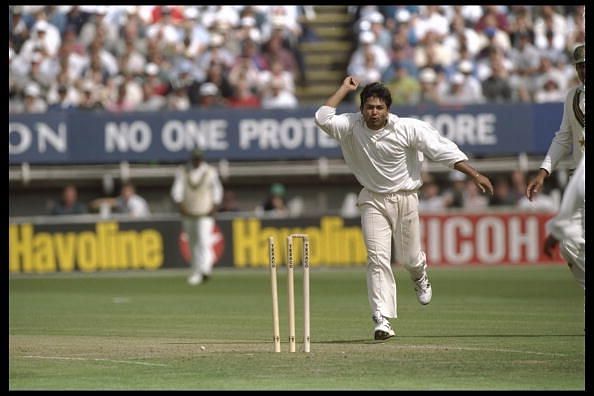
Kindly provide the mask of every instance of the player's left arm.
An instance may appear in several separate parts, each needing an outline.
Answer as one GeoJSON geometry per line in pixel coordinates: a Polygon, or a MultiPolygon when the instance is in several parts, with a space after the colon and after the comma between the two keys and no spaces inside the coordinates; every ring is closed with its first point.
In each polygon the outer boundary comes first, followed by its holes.
{"type": "Polygon", "coordinates": [[[491,195],[493,195],[493,187],[491,182],[488,177],[482,174],[475,169],[464,160],[464,161],[457,162],[453,168],[465,174],[470,177],[477,186],[483,193],[487,192],[491,195]]]}

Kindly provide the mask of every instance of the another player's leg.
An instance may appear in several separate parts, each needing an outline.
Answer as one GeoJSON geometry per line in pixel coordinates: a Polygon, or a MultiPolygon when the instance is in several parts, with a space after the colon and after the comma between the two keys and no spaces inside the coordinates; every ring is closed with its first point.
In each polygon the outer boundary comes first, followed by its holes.
{"type": "Polygon", "coordinates": [[[201,259],[197,250],[197,246],[198,232],[196,220],[192,219],[186,218],[182,220],[185,233],[186,232],[190,249],[191,255],[191,268],[192,270],[190,275],[188,278],[188,283],[193,286],[202,283],[203,278],[202,277],[199,266],[199,260],[201,259]]]}

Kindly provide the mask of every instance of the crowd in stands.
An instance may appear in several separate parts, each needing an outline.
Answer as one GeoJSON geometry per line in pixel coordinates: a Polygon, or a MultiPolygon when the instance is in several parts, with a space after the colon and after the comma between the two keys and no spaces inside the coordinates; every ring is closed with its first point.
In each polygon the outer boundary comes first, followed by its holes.
{"type": "Polygon", "coordinates": [[[37,113],[54,110],[105,110],[114,112],[170,110],[184,110],[194,107],[228,107],[287,108],[296,107],[295,83],[303,80],[303,59],[298,46],[305,34],[299,19],[302,14],[311,19],[313,8],[305,6],[146,6],[142,5],[122,6],[19,6],[9,7],[9,113],[37,113]]]}
{"type": "Polygon", "coordinates": [[[351,8],[358,20],[354,28],[358,39],[358,45],[349,62],[348,73],[357,76],[364,84],[379,80],[388,84],[393,95],[393,105],[415,105],[419,104],[460,105],[490,102],[562,102],[568,89],[579,83],[570,56],[575,46],[585,42],[585,7],[576,5],[568,6],[540,6],[504,5],[472,6],[468,5],[446,6],[431,5],[427,6],[360,6],[351,8]]]}
{"type": "MultiPolygon", "coordinates": [[[[253,6],[249,5],[203,6],[134,5],[130,6],[9,6],[9,113],[32,113],[69,109],[126,111],[184,110],[195,107],[294,108],[300,104],[295,94],[295,86],[306,81],[303,56],[299,49],[299,42],[316,39],[304,21],[316,18],[313,6],[253,6]]],[[[585,42],[584,6],[520,6],[348,6],[356,19],[353,32],[357,44],[345,72],[356,76],[364,83],[381,80],[390,86],[395,105],[435,104],[454,105],[488,102],[537,102],[562,101],[567,89],[578,82],[568,56],[576,44],[585,42]]]]}
{"type": "Polygon", "coordinates": [[[517,169],[508,173],[499,173],[490,175],[495,193],[491,196],[481,194],[474,182],[458,171],[451,171],[447,178],[436,178],[433,174],[427,173],[422,174],[423,184],[419,192],[419,209],[420,213],[429,212],[441,212],[451,209],[456,209],[470,211],[477,211],[494,208],[511,209],[516,209],[524,211],[535,211],[554,212],[558,210],[560,202],[560,192],[563,183],[552,178],[548,179],[542,192],[537,195],[533,201],[529,201],[525,195],[528,177],[527,173],[517,169]]]}

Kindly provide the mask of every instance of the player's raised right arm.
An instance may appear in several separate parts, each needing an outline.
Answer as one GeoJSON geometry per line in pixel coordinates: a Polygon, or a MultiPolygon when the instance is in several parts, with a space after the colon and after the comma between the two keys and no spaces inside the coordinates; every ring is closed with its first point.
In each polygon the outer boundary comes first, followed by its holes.
{"type": "Polygon", "coordinates": [[[359,85],[359,81],[355,78],[351,76],[347,76],[341,85],[335,93],[325,101],[324,105],[336,108],[349,93],[356,90],[359,85]]]}

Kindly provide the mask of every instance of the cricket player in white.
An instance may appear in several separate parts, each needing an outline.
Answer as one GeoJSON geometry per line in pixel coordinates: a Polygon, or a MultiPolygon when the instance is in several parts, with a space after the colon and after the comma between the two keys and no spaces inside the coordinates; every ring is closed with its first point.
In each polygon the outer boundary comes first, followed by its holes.
{"type": "Polygon", "coordinates": [[[172,199],[177,203],[182,217],[183,228],[188,237],[191,254],[192,273],[188,280],[189,285],[197,285],[210,277],[214,263],[214,254],[212,250],[213,241],[214,215],[216,208],[222,201],[223,189],[216,169],[203,161],[203,152],[196,148],[192,153],[191,161],[177,170],[171,192],[172,199]]]}
{"type": "Polygon", "coordinates": [[[340,143],[344,159],[362,186],[357,202],[360,209],[362,228],[368,255],[367,272],[368,297],[374,323],[374,339],[384,340],[395,335],[388,318],[397,318],[396,284],[391,266],[391,245],[393,240],[397,260],[408,270],[414,283],[418,301],[424,305],[431,301],[432,289],[427,275],[425,254],[421,249],[417,191],[422,186],[421,167],[424,156],[469,175],[482,192],[494,193],[489,179],[467,164],[468,157],[458,149],[456,144],[440,135],[438,131],[426,122],[411,118],[402,118],[388,112],[392,102],[390,91],[378,82],[365,86],[360,95],[360,113],[347,113],[336,116],[336,108],[346,95],[358,88],[359,82],[355,77],[347,76],[339,88],[315,113],[315,122],[321,129],[340,143]]]}
{"type": "MultiPolygon", "coordinates": [[[[560,160],[566,156],[571,155],[574,170],[579,163],[585,151],[585,45],[581,44],[575,48],[572,55],[578,77],[582,84],[571,89],[566,97],[561,124],[553,139],[537,174],[527,187],[526,196],[530,201],[541,190],[544,180],[557,166],[560,160]]],[[[570,266],[579,266],[578,262],[580,251],[580,246],[574,238],[560,240],[560,253],[570,266]]],[[[573,222],[579,227],[582,222],[582,211],[576,211],[573,216],[573,222]]]]}
{"type": "Polygon", "coordinates": [[[565,190],[559,212],[547,224],[547,231],[549,234],[544,245],[544,251],[547,256],[552,257],[552,249],[556,246],[559,241],[571,240],[578,247],[576,259],[568,263],[570,269],[579,285],[585,290],[585,153],[565,190]],[[577,223],[574,218],[577,212],[580,212],[581,224],[577,223]]]}

